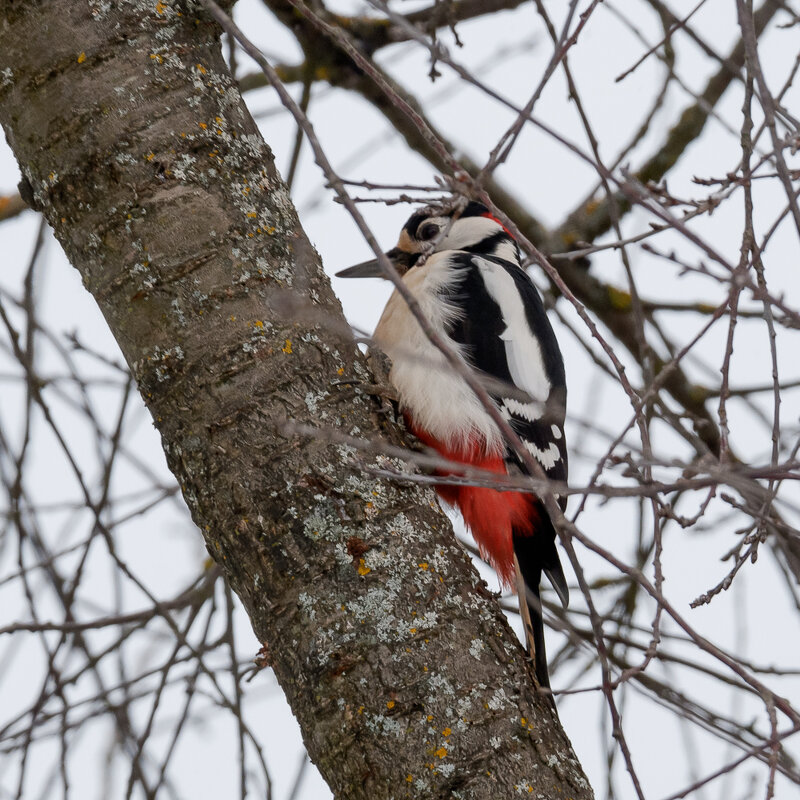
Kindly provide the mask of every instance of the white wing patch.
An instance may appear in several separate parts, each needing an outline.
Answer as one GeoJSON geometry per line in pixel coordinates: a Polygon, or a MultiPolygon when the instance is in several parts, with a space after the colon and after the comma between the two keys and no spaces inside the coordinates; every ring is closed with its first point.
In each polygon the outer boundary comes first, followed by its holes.
{"type": "Polygon", "coordinates": [[[561,456],[558,448],[555,442],[551,442],[547,449],[543,450],[539,448],[533,443],[527,440],[523,440],[526,448],[542,466],[546,470],[552,469],[560,460],[561,456]]]}
{"type": "MultiPolygon", "coordinates": [[[[534,422],[541,417],[544,411],[544,405],[536,400],[529,403],[524,403],[518,400],[511,398],[503,398],[502,401],[503,410],[512,413],[518,417],[534,422]]],[[[508,412],[503,415],[508,417],[508,412]]]]}
{"type": "MultiPolygon", "coordinates": [[[[501,265],[479,257],[474,257],[473,262],[477,264],[489,294],[499,307],[506,328],[500,337],[504,342],[506,358],[511,376],[516,386],[525,391],[540,404],[546,403],[552,387],[546,373],[540,345],[528,323],[522,298],[511,275],[501,265]]],[[[534,421],[526,413],[525,418],[534,421]]]]}

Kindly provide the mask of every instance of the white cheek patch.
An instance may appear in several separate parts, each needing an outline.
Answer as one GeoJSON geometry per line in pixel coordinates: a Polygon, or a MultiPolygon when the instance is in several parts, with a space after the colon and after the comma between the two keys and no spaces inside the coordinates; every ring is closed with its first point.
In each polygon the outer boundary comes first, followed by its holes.
{"type": "Polygon", "coordinates": [[[437,250],[441,251],[449,249],[456,250],[462,250],[480,243],[486,238],[495,234],[500,230],[496,221],[483,217],[467,217],[456,220],[443,240],[437,246],[437,250]]]}

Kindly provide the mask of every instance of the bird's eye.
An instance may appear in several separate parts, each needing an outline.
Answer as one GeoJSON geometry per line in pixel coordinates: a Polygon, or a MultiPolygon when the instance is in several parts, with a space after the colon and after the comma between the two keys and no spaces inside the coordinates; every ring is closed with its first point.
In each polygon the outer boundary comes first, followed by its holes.
{"type": "Polygon", "coordinates": [[[439,226],[433,223],[429,223],[421,226],[417,233],[417,238],[423,241],[427,241],[432,239],[439,233],[439,226]]]}

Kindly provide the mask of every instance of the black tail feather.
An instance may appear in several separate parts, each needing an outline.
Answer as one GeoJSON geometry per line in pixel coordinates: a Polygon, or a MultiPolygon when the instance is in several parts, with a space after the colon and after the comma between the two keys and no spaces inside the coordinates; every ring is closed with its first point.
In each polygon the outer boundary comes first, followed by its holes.
{"type": "Polygon", "coordinates": [[[537,681],[541,687],[550,688],[549,674],[545,644],[543,617],[538,585],[534,590],[529,584],[526,600],[531,623],[534,650],[532,654],[537,681]]]}
{"type": "Polygon", "coordinates": [[[568,588],[558,555],[555,542],[555,531],[546,513],[542,507],[539,527],[533,534],[524,536],[514,536],[513,541],[519,575],[522,585],[517,587],[521,606],[525,603],[527,607],[526,633],[534,664],[536,679],[540,686],[546,688],[550,686],[545,645],[544,628],[540,595],[540,583],[542,574],[546,574],[564,606],[568,601],[568,588]]]}

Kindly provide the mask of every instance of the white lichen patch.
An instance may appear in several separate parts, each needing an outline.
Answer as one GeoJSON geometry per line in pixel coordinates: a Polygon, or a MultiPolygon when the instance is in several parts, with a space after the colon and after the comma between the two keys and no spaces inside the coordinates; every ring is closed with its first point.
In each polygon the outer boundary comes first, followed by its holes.
{"type": "Polygon", "coordinates": [[[342,542],[337,542],[334,548],[334,556],[337,563],[341,566],[351,565],[353,562],[353,557],[347,550],[347,546],[342,542]]]}
{"type": "Polygon", "coordinates": [[[272,275],[276,281],[288,287],[291,287],[293,283],[294,273],[293,265],[290,263],[272,269],[272,275]]]}
{"type": "Polygon", "coordinates": [[[318,666],[323,667],[329,664],[334,653],[337,653],[346,648],[356,637],[355,633],[341,630],[334,628],[330,629],[318,628],[315,632],[315,645],[316,649],[315,660],[318,666]]]}
{"type": "Polygon", "coordinates": [[[345,531],[341,523],[337,520],[329,518],[321,508],[311,509],[304,521],[304,534],[310,538],[317,540],[324,540],[334,542],[338,542],[343,540],[345,531]]]}
{"type": "Polygon", "coordinates": [[[389,736],[402,740],[406,735],[406,726],[399,720],[394,718],[381,715],[369,714],[366,720],[366,727],[372,732],[385,736],[389,736]]]}
{"type": "Polygon", "coordinates": [[[196,168],[197,158],[187,153],[181,153],[173,163],[171,169],[174,178],[185,183],[196,179],[198,171],[196,168]]]}
{"type": "Polygon", "coordinates": [[[419,617],[416,624],[418,628],[425,630],[434,629],[438,624],[438,616],[433,610],[425,613],[422,617],[419,617]]]}
{"type": "Polygon", "coordinates": [[[124,166],[134,166],[138,164],[136,157],[129,152],[118,152],[114,154],[113,158],[119,165],[124,166]]]}
{"type": "Polygon", "coordinates": [[[485,649],[485,645],[483,641],[478,639],[472,639],[470,644],[469,651],[470,655],[480,662],[481,656],[485,649]]]}
{"type": "Polygon", "coordinates": [[[298,605],[305,615],[311,620],[315,619],[316,613],[314,609],[314,599],[308,594],[304,592],[298,595],[298,605]]]}
{"type": "Polygon", "coordinates": [[[377,621],[376,634],[379,640],[385,642],[395,641],[399,636],[399,629],[400,623],[392,613],[396,598],[396,593],[390,591],[385,587],[376,585],[371,587],[364,595],[348,602],[348,610],[357,618],[365,621],[377,621]]]}
{"type": "Polygon", "coordinates": [[[482,694],[488,688],[484,683],[479,683],[471,690],[469,694],[458,699],[456,706],[456,712],[459,718],[469,717],[473,709],[477,705],[482,705],[481,700],[482,694]]]}
{"type": "Polygon", "coordinates": [[[488,705],[490,709],[496,711],[509,706],[509,700],[503,688],[498,688],[492,695],[488,701],[488,705]]]}
{"type": "Polygon", "coordinates": [[[448,696],[455,696],[456,692],[455,688],[449,680],[443,674],[433,673],[428,680],[428,684],[434,691],[435,697],[448,696]]]}
{"type": "Polygon", "coordinates": [[[324,393],[307,392],[305,395],[304,400],[306,407],[311,414],[317,416],[319,409],[319,401],[324,397],[324,393]]]}
{"type": "MultiPolygon", "coordinates": [[[[382,550],[373,548],[364,555],[365,565],[371,569],[376,570],[385,569],[392,566],[394,560],[392,555],[382,550]]],[[[391,584],[393,588],[399,590],[399,579],[396,577],[391,577],[387,582],[387,588],[391,584]]]]}
{"type": "Polygon", "coordinates": [[[445,571],[449,564],[450,559],[447,556],[443,548],[439,547],[436,550],[429,560],[436,571],[445,571]]]}
{"type": "Polygon", "coordinates": [[[90,0],[89,5],[88,3],[92,15],[95,19],[100,20],[104,19],[110,12],[114,4],[109,0],[90,0]]]}
{"type": "Polygon", "coordinates": [[[178,345],[166,349],[156,346],[144,360],[153,367],[153,371],[159,383],[166,381],[171,377],[175,369],[176,363],[182,362],[185,357],[184,350],[178,345]]]}
{"type": "Polygon", "coordinates": [[[177,297],[172,299],[170,305],[175,315],[176,319],[181,326],[184,326],[186,323],[186,318],[184,314],[179,301],[177,297]]]}

